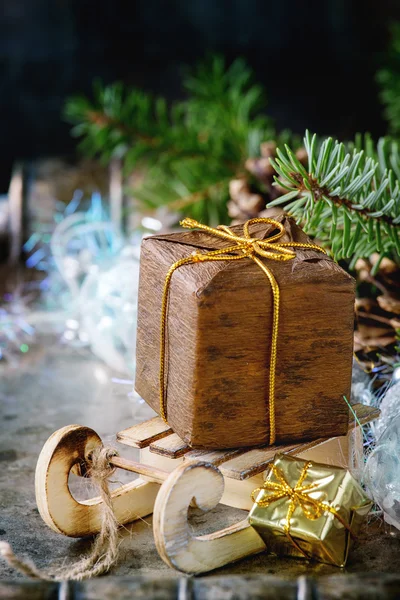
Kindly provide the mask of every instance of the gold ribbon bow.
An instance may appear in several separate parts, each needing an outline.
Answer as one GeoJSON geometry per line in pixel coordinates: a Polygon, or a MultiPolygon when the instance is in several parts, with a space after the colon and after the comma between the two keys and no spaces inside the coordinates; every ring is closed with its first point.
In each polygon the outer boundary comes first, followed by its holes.
{"type": "Polygon", "coordinates": [[[232,242],[232,245],[221,249],[204,253],[196,252],[189,256],[176,261],[170,268],[165,278],[162,301],[161,325],[159,387],[160,399],[160,413],[164,421],[167,422],[167,415],[165,381],[166,329],[168,301],[171,279],[175,270],[185,265],[202,262],[219,261],[233,261],[248,258],[252,260],[260,267],[267,277],[270,283],[273,296],[272,332],[269,377],[269,421],[270,427],[269,444],[274,444],[276,435],[275,430],[275,373],[276,369],[280,295],[279,286],[271,270],[261,259],[265,258],[277,261],[285,261],[294,259],[296,255],[293,248],[311,249],[326,253],[323,249],[314,244],[294,242],[277,242],[285,233],[285,229],[282,223],[270,218],[256,218],[248,220],[243,226],[243,236],[236,235],[229,227],[221,225],[216,228],[203,225],[192,219],[186,218],[180,223],[182,227],[192,229],[197,228],[211,235],[232,242]],[[250,226],[257,223],[269,224],[280,231],[266,239],[260,239],[250,235],[250,226]]]}
{"type": "Polygon", "coordinates": [[[302,554],[308,558],[307,554],[303,550],[292,537],[290,533],[291,521],[296,506],[299,506],[307,519],[315,520],[321,517],[324,513],[328,512],[334,515],[349,532],[352,537],[355,537],[350,527],[344,520],[335,508],[328,503],[310,497],[309,493],[319,485],[317,481],[309,484],[303,484],[312,463],[307,461],[302,470],[300,476],[294,488],[288,483],[282,471],[274,464],[269,465],[277,481],[266,480],[261,487],[254,490],[251,495],[252,501],[262,507],[267,507],[272,503],[283,498],[288,498],[290,499],[285,522],[284,530],[291,542],[302,554]],[[260,499],[257,499],[259,492],[267,490],[272,493],[260,499]]]}

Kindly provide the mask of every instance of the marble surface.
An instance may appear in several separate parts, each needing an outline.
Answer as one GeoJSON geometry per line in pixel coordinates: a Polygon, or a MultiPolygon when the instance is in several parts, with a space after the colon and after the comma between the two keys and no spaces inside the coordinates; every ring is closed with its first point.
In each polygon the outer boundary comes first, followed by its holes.
{"type": "MultiPolygon", "coordinates": [[[[77,350],[60,345],[56,337],[45,336],[20,360],[18,367],[11,368],[0,362],[0,538],[9,541],[17,553],[28,555],[41,567],[60,566],[75,560],[90,547],[91,539],[73,540],[54,533],[43,523],[36,507],[34,492],[34,473],[37,457],[43,444],[53,431],[68,424],[77,423],[91,427],[107,442],[115,443],[115,433],[152,415],[152,411],[132,393],[130,385],[117,384],[112,380],[119,375],[112,372],[87,350],[77,350]]],[[[400,569],[400,537],[380,520],[375,518],[366,526],[345,570],[340,570],[332,566],[291,559],[280,559],[263,554],[249,558],[213,573],[219,575],[260,573],[291,577],[302,575],[331,575],[372,571],[398,573],[400,569]]],[[[122,529],[121,559],[110,575],[134,575],[138,574],[171,576],[175,573],[159,558],[153,542],[151,516],[122,529]]],[[[221,506],[207,514],[198,513],[193,515],[192,522],[196,531],[206,533],[236,522],[244,516],[242,511],[221,506]]],[[[22,577],[0,562],[0,578],[17,579],[22,577]]],[[[83,496],[88,494],[88,481],[80,479],[77,494],[83,496]]],[[[121,454],[137,460],[136,450],[120,446],[121,454]]],[[[117,480],[125,482],[133,475],[119,471],[117,480]]]]}

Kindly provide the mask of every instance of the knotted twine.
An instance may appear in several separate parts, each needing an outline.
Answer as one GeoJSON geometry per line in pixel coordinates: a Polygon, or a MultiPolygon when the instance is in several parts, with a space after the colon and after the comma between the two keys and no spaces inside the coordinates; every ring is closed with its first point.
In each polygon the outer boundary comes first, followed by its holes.
{"type": "Polygon", "coordinates": [[[88,473],[93,483],[98,489],[102,502],[102,519],[100,531],[93,544],[89,554],[70,567],[62,568],[53,571],[41,570],[30,560],[17,557],[8,543],[0,540],[0,555],[7,564],[16,570],[30,578],[58,582],[72,580],[79,581],[106,573],[117,560],[119,551],[118,536],[119,524],[114,515],[111,494],[108,483],[109,477],[114,473],[115,469],[110,462],[111,458],[118,455],[116,449],[102,446],[94,450],[89,459],[91,464],[88,473]]]}
{"type": "Polygon", "coordinates": [[[280,294],[279,286],[271,270],[260,258],[266,258],[276,261],[287,261],[295,258],[296,254],[293,248],[311,249],[327,254],[324,249],[315,244],[295,242],[277,242],[285,233],[285,228],[282,223],[270,218],[253,218],[243,224],[243,236],[236,235],[229,227],[221,225],[216,228],[203,225],[190,218],[185,218],[179,225],[189,229],[199,229],[211,235],[234,243],[234,245],[217,250],[204,253],[198,251],[173,263],[167,273],[164,283],[162,301],[160,341],[159,398],[159,408],[161,417],[167,424],[167,398],[165,382],[166,339],[168,303],[172,274],[179,268],[185,265],[202,262],[221,261],[235,261],[248,258],[254,261],[264,273],[268,279],[272,290],[273,304],[271,345],[269,375],[269,398],[268,402],[269,422],[269,444],[274,445],[276,437],[275,416],[275,375],[276,369],[279,320],[280,294]],[[259,223],[274,225],[271,233],[276,229],[280,230],[274,235],[269,234],[267,238],[262,239],[250,235],[250,226],[259,223]]]}
{"type": "Polygon", "coordinates": [[[307,519],[314,520],[320,518],[323,514],[327,512],[333,515],[348,531],[352,538],[356,537],[349,525],[335,508],[328,503],[311,497],[309,493],[313,491],[319,484],[315,482],[304,484],[306,478],[308,473],[308,469],[312,466],[312,462],[307,462],[304,466],[297,482],[293,488],[286,479],[281,469],[272,463],[270,467],[276,481],[265,480],[262,486],[254,490],[251,495],[252,501],[262,507],[267,507],[274,502],[284,498],[289,498],[289,503],[284,528],[284,532],[294,547],[306,558],[310,558],[291,535],[291,519],[297,506],[299,506],[307,519]],[[262,491],[268,491],[272,493],[259,499],[257,496],[262,491]]]}

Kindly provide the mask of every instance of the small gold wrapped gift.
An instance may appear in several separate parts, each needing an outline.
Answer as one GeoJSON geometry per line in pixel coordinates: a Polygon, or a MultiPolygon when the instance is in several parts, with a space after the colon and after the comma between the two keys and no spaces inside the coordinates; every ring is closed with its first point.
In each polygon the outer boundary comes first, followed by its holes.
{"type": "Polygon", "coordinates": [[[262,487],[254,490],[252,497],[255,502],[249,514],[249,521],[266,543],[269,550],[274,554],[309,558],[343,567],[346,562],[351,545],[372,505],[359,484],[346,469],[298,459],[285,455],[277,454],[262,487]]]}

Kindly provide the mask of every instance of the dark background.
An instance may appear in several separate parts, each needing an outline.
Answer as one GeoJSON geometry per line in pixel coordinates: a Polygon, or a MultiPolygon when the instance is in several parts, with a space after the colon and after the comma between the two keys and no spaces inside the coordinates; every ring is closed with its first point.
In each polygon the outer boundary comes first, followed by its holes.
{"type": "Polygon", "coordinates": [[[65,97],[76,92],[90,92],[92,79],[97,75],[107,82],[119,80],[167,95],[171,99],[179,97],[182,65],[194,63],[208,51],[220,51],[230,60],[243,55],[255,70],[257,78],[268,90],[269,112],[276,120],[278,128],[290,128],[301,134],[307,126],[321,134],[329,133],[348,138],[357,131],[369,130],[375,137],[386,132],[374,77],[377,69],[384,63],[391,21],[400,19],[400,3],[396,0],[220,0],[1,0],[0,33],[0,113],[1,117],[0,192],[6,191],[12,163],[17,158],[36,158],[41,156],[73,154],[75,141],[69,137],[69,125],[62,121],[61,112],[65,97]]]}

